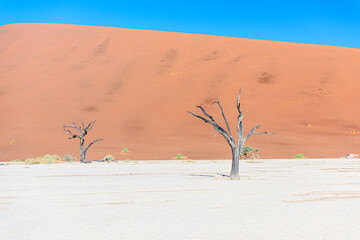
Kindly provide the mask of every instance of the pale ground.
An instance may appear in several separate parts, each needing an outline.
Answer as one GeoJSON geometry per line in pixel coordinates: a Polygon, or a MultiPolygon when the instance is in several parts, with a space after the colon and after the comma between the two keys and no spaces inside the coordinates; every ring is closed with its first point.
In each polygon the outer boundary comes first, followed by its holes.
{"type": "Polygon", "coordinates": [[[230,161],[198,161],[194,163],[177,161],[147,162],[112,164],[90,164],[30,165],[14,165],[0,166],[0,240],[33,239],[60,240],[103,239],[242,239],[286,240],[360,239],[360,159],[312,159],[310,160],[267,160],[241,163],[241,181],[230,181],[218,174],[228,174],[230,161]]]}

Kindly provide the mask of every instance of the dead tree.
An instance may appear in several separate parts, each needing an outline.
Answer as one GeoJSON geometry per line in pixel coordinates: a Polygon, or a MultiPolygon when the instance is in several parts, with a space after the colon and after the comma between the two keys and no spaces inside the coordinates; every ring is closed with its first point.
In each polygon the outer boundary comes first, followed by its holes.
{"type": "Polygon", "coordinates": [[[90,122],[86,127],[83,122],[81,126],[77,126],[73,121],[73,125],[67,126],[64,123],[63,129],[71,135],[71,137],[69,137],[69,139],[78,138],[80,139],[80,162],[85,163],[87,163],[86,153],[87,151],[95,142],[103,140],[104,139],[97,139],[91,142],[86,146],[88,147],[84,147],[84,139],[88,132],[89,131],[92,129],[96,121],[96,120],[92,122],[90,122]],[[67,128],[72,128],[78,131],[79,132],[78,134],[74,134],[67,128]]]}
{"type": "Polygon", "coordinates": [[[255,132],[256,129],[260,128],[260,125],[253,127],[248,134],[244,137],[243,124],[243,119],[246,114],[248,110],[243,114],[240,107],[240,104],[241,88],[237,100],[237,108],[238,112],[237,121],[237,140],[236,142],[233,136],[229,124],[225,116],[224,111],[220,103],[219,99],[210,105],[217,104],[221,110],[222,116],[226,124],[227,131],[219,125],[216,121],[212,116],[208,114],[202,106],[195,106],[202,111],[205,117],[201,116],[189,111],[187,112],[198,118],[211,125],[213,129],[217,131],[216,134],[219,133],[223,136],[231,148],[232,154],[232,166],[230,174],[230,179],[235,180],[239,179],[239,159],[245,142],[251,135],[256,134],[273,134],[275,133],[263,132],[255,132]]]}

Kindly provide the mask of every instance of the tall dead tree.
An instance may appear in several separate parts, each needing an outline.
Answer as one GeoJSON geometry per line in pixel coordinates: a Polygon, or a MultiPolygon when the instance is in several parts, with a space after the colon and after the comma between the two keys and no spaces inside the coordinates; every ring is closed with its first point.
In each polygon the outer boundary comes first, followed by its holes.
{"type": "Polygon", "coordinates": [[[84,141],[85,137],[88,133],[93,127],[96,121],[96,120],[92,122],[90,122],[86,127],[83,122],[81,125],[82,126],[77,126],[73,121],[73,125],[67,126],[64,123],[63,129],[71,135],[71,137],[69,137],[69,139],[78,138],[80,139],[80,162],[85,163],[87,163],[86,153],[87,151],[95,142],[103,140],[104,139],[97,139],[91,142],[86,146],[88,147],[84,147],[84,141]],[[78,131],[78,134],[73,134],[70,129],[74,129],[78,131]]]}
{"type": "Polygon", "coordinates": [[[244,137],[243,124],[243,119],[246,114],[248,110],[243,114],[240,107],[240,104],[241,88],[237,100],[237,109],[238,113],[237,120],[237,140],[236,142],[233,136],[229,124],[225,116],[224,111],[220,103],[219,99],[210,105],[217,104],[221,110],[222,116],[226,124],[227,131],[219,125],[216,121],[212,116],[208,114],[202,106],[195,106],[202,111],[205,117],[201,116],[189,111],[187,112],[198,118],[211,125],[214,130],[215,130],[223,136],[231,148],[232,154],[232,166],[230,174],[230,179],[235,180],[239,179],[239,159],[245,142],[251,135],[256,134],[274,134],[267,132],[255,132],[256,129],[260,128],[260,125],[253,127],[248,134],[244,137]]]}

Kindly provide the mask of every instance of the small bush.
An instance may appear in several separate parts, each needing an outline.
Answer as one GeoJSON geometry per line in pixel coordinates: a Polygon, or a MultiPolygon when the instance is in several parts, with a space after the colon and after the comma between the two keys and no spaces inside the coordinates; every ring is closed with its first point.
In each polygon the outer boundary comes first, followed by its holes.
{"type": "Polygon", "coordinates": [[[127,152],[128,154],[128,148],[124,148],[123,147],[122,152],[126,154],[127,152]]]}
{"type": "Polygon", "coordinates": [[[103,160],[108,161],[114,161],[114,157],[112,155],[108,155],[106,156],[105,156],[103,160]]]}
{"type": "Polygon", "coordinates": [[[18,162],[22,162],[22,161],[18,159],[13,159],[15,160],[12,160],[10,161],[15,163],[18,162]]]}
{"type": "Polygon", "coordinates": [[[43,157],[45,161],[47,161],[51,159],[56,161],[60,161],[62,159],[57,155],[53,155],[45,154],[47,155],[43,155],[45,156],[43,157]]]}
{"type": "Polygon", "coordinates": [[[243,159],[256,159],[260,156],[258,155],[259,149],[247,146],[246,146],[244,147],[243,148],[241,152],[241,156],[239,156],[243,159]]]}
{"type": "Polygon", "coordinates": [[[25,164],[40,164],[40,161],[37,159],[31,158],[29,158],[25,160],[25,164]]]}
{"type": "Polygon", "coordinates": [[[301,153],[297,154],[294,156],[294,159],[306,159],[306,157],[301,153]]]}
{"type": "Polygon", "coordinates": [[[76,157],[73,157],[69,154],[65,154],[63,158],[63,161],[68,162],[75,162],[76,161],[76,157]]]}
{"type": "Polygon", "coordinates": [[[176,157],[177,160],[182,160],[183,159],[183,155],[180,153],[178,153],[176,157]]]}

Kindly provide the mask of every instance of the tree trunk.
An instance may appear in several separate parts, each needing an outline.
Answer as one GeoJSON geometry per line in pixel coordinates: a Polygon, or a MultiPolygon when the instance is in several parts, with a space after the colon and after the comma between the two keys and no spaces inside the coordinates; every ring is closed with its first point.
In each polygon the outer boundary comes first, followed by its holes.
{"type": "Polygon", "coordinates": [[[238,180],[240,179],[239,172],[239,165],[240,151],[239,153],[238,149],[233,149],[232,154],[232,166],[230,174],[230,179],[233,180],[238,180]]]}
{"type": "Polygon", "coordinates": [[[86,155],[86,150],[83,145],[84,143],[84,139],[80,139],[80,162],[85,163],[87,162],[86,155]]]}
{"type": "Polygon", "coordinates": [[[86,150],[81,150],[81,155],[80,162],[85,163],[87,163],[86,154],[86,150]]]}

